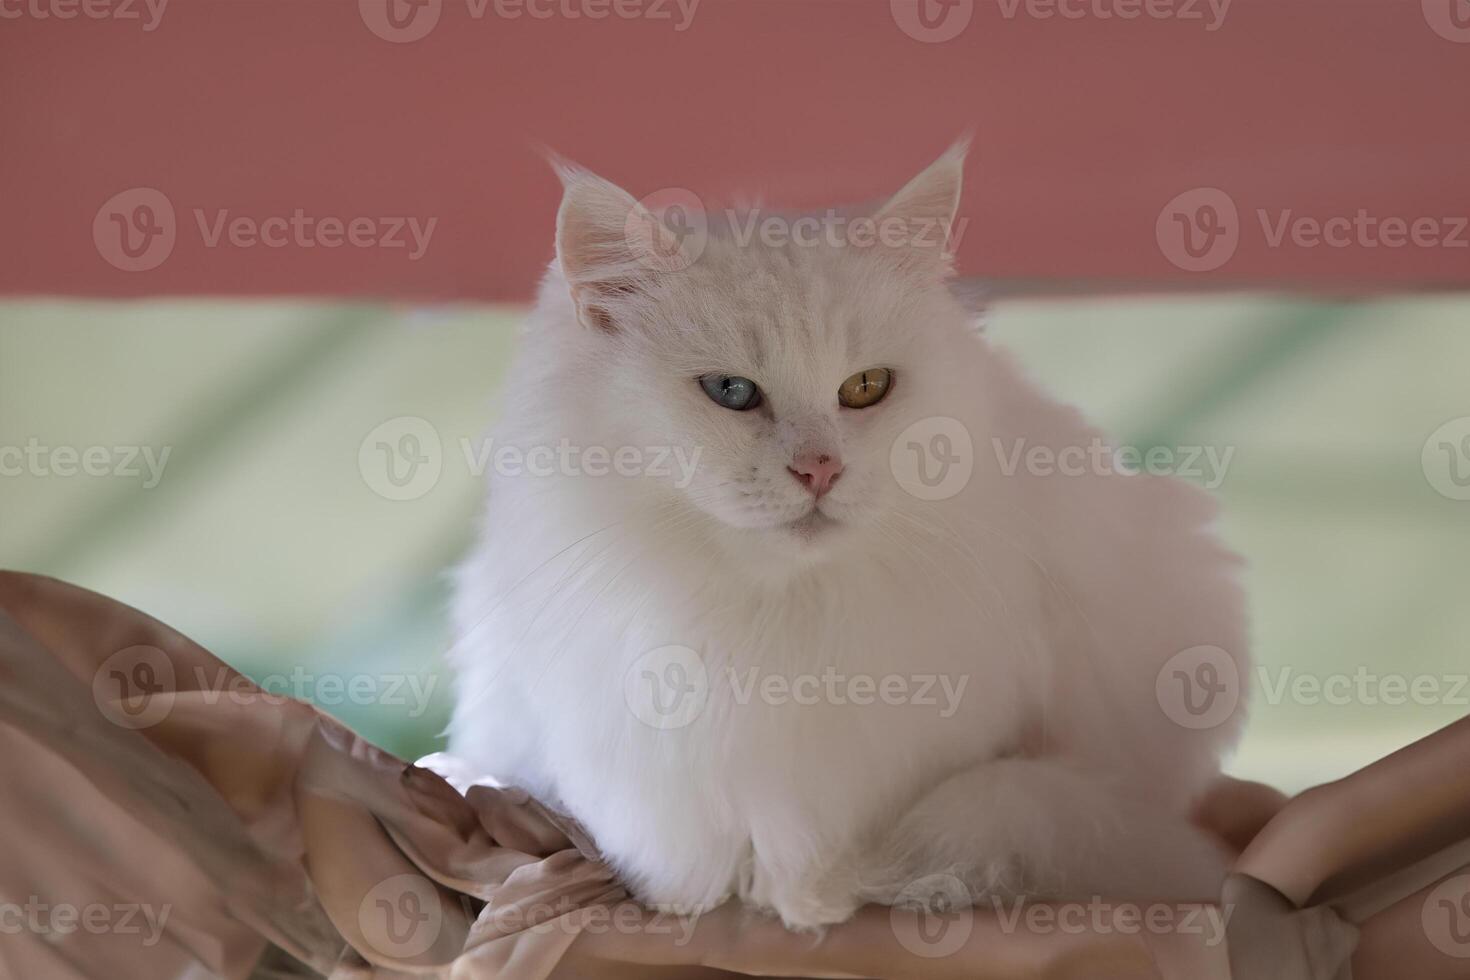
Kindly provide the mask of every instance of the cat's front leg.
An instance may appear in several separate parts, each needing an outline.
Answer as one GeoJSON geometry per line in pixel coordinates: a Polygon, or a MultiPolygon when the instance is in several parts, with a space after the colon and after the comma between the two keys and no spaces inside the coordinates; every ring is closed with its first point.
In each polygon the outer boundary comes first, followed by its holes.
{"type": "Polygon", "coordinates": [[[788,856],[784,861],[754,851],[741,868],[739,897],[747,905],[778,916],[789,929],[811,931],[848,921],[860,905],[859,886],[853,866],[846,861],[818,862],[802,862],[788,856]]]}
{"type": "Polygon", "coordinates": [[[637,886],[634,897],[640,904],[653,911],[680,917],[697,917],[718,907],[726,902],[732,894],[730,890],[710,889],[691,886],[689,882],[661,882],[656,884],[645,884],[637,886]]]}
{"type": "MultiPolygon", "coordinates": [[[[734,893],[742,861],[749,848],[734,832],[717,830],[705,816],[672,802],[660,810],[645,810],[632,820],[609,819],[607,810],[585,823],[592,832],[605,861],[612,866],[637,901],[653,910],[680,916],[696,916],[720,906],[734,893]]],[[[618,812],[639,813],[631,807],[618,812]]]]}
{"type": "Polygon", "coordinates": [[[663,866],[644,865],[637,868],[609,856],[610,861],[638,902],[653,910],[679,916],[697,916],[720,906],[734,894],[740,862],[739,853],[729,852],[721,855],[706,853],[702,855],[686,854],[679,860],[670,855],[663,866]]]}

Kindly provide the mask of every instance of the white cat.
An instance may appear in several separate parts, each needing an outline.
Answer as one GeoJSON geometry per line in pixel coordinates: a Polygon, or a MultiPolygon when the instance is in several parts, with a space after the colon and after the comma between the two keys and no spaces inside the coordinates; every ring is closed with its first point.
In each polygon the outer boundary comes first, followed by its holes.
{"type": "Polygon", "coordinates": [[[458,575],[459,691],[450,751],[579,819],[640,900],[657,907],[699,913],[735,895],[801,929],[843,921],[862,903],[907,900],[906,885],[934,872],[956,876],[972,897],[1016,896],[1214,899],[1225,858],[1187,817],[1240,731],[1240,710],[1198,725],[1168,709],[1176,653],[1218,646],[1241,678],[1248,672],[1243,604],[1234,560],[1209,532],[1215,506],[1201,491],[1167,478],[1029,468],[1014,447],[1088,448],[1098,436],[1075,411],[1045,395],[987,341],[949,287],[948,231],[958,205],[964,150],[956,146],[868,217],[827,213],[822,234],[750,235],[747,218],[709,217],[707,242],[688,212],[656,219],[626,192],[584,171],[564,166],[556,252],[506,386],[481,539],[458,575]]]}

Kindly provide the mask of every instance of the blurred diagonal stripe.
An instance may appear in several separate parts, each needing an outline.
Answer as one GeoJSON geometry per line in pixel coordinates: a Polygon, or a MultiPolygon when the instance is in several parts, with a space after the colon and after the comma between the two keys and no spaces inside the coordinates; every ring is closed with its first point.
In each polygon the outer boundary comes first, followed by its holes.
{"type": "Polygon", "coordinates": [[[387,308],[352,306],[334,309],[311,327],[303,327],[299,341],[284,347],[193,416],[193,422],[166,442],[172,447],[167,478],[148,493],[108,494],[100,503],[77,516],[64,533],[34,553],[20,556],[13,566],[65,578],[90,553],[100,550],[108,541],[129,531],[136,522],[167,517],[171,503],[188,490],[189,485],[233,448],[239,436],[278,403],[304,391],[337,358],[351,348],[369,343],[397,320],[387,308]]]}
{"type": "Polygon", "coordinates": [[[1206,366],[1194,383],[1174,388],[1175,394],[1162,397],[1144,416],[1154,420],[1151,427],[1124,442],[1146,454],[1152,448],[1177,446],[1194,426],[1238,401],[1264,380],[1320,350],[1324,345],[1341,339],[1352,327],[1348,314],[1357,308],[1355,304],[1291,303],[1274,319],[1277,325],[1260,331],[1251,331],[1226,363],[1206,366]]]}

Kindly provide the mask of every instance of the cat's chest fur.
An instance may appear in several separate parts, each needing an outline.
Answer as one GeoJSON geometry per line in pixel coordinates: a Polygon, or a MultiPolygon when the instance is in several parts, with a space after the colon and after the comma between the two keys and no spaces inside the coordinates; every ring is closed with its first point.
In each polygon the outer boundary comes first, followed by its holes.
{"type": "MultiPolygon", "coordinates": [[[[1009,595],[957,569],[854,567],[769,587],[741,587],[694,556],[631,557],[611,565],[619,574],[598,575],[568,559],[568,573],[549,576],[556,586],[527,591],[513,546],[489,544],[479,565],[492,612],[462,650],[462,710],[457,721],[456,750],[504,781],[516,783],[583,820],[607,856],[625,872],[655,866],[705,875],[698,887],[712,900],[753,864],[792,865],[893,818],[907,800],[948,772],[1014,748],[1044,669],[1044,638],[1024,631],[1038,619],[1024,607],[1033,600],[1017,585],[1009,595]],[[646,850],[655,844],[667,851],[655,862],[646,850]]],[[[690,883],[637,882],[646,893],[691,891],[690,883]]]]}

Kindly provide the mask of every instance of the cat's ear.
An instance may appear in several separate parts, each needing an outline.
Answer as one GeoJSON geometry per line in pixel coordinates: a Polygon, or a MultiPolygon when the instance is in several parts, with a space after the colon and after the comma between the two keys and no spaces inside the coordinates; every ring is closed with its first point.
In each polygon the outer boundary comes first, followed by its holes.
{"type": "Polygon", "coordinates": [[[950,273],[960,230],[956,226],[956,218],[961,196],[964,165],[969,147],[969,138],[964,138],[952,145],[946,152],[910,181],[874,213],[879,241],[892,243],[889,250],[904,265],[924,273],[941,277],[950,273]]]}
{"type": "Polygon", "coordinates": [[[663,222],[622,188],[577,166],[555,158],[551,161],[565,189],[557,217],[556,242],[557,259],[582,324],[607,331],[617,327],[619,305],[643,290],[659,274],[684,267],[680,240],[663,222]]]}

